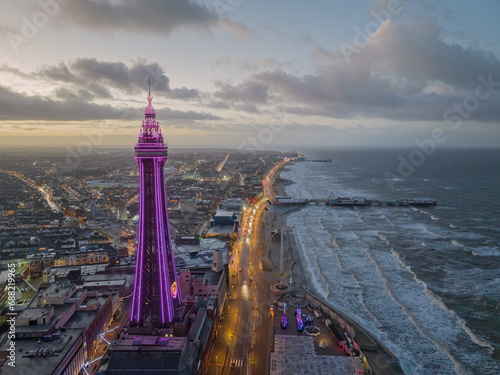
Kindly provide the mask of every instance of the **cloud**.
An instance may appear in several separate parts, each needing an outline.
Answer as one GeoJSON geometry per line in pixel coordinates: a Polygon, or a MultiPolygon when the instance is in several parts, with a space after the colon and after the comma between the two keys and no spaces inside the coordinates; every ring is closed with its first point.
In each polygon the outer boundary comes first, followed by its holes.
{"type": "Polygon", "coordinates": [[[29,120],[52,121],[70,121],[87,120],[116,119],[120,117],[120,112],[109,105],[97,105],[86,101],[68,97],[66,101],[57,101],[37,96],[29,96],[11,91],[11,90],[0,85],[0,120],[29,120]]]}
{"type": "Polygon", "coordinates": [[[215,27],[220,27],[230,32],[239,38],[246,39],[254,35],[253,31],[247,26],[240,22],[236,22],[224,17],[224,13],[233,7],[226,4],[222,6],[215,1],[195,0],[150,0],[146,1],[136,0],[79,0],[71,2],[64,6],[64,11],[67,16],[67,22],[72,22],[82,27],[106,33],[111,33],[117,31],[159,35],[167,35],[181,29],[191,29],[205,34],[215,27]]]}
{"type": "Polygon", "coordinates": [[[256,114],[260,113],[260,112],[257,107],[257,106],[251,103],[245,103],[241,104],[238,104],[233,107],[236,109],[236,110],[254,114],[256,114]]]}
{"type": "Polygon", "coordinates": [[[206,112],[202,112],[188,111],[186,112],[174,110],[168,108],[164,108],[157,111],[157,115],[160,120],[176,119],[187,120],[220,120],[221,118],[212,114],[206,112]]]}
{"type": "MultiPolygon", "coordinates": [[[[55,100],[39,96],[31,96],[24,94],[15,92],[5,87],[0,85],[0,121],[26,121],[30,120],[45,121],[79,121],[120,119],[125,120],[138,120],[143,118],[143,108],[116,108],[109,105],[101,105],[89,102],[88,98],[93,95],[84,89],[78,91],[73,91],[63,88],[57,90],[56,92],[59,98],[64,100],[55,100]]],[[[159,120],[217,120],[221,118],[209,113],[204,112],[186,111],[179,111],[166,108],[161,108],[157,110],[159,120]]]]}
{"type": "Polygon", "coordinates": [[[147,92],[150,84],[152,92],[174,99],[185,100],[194,100],[200,96],[199,90],[182,87],[173,89],[170,86],[170,80],[161,66],[157,63],[150,63],[143,59],[138,59],[128,66],[122,62],[103,61],[92,58],[79,58],[66,63],[62,62],[58,65],[42,66],[34,75],[47,80],[74,84],[79,88],[83,86],[97,97],[106,98],[112,97],[108,88],[113,88],[132,95],[147,92]]]}
{"type": "Polygon", "coordinates": [[[67,100],[80,100],[91,101],[94,99],[94,95],[89,91],[84,89],[81,89],[73,91],[63,87],[56,89],[55,94],[56,92],[56,96],[60,99],[67,100]]]}
{"type": "Polygon", "coordinates": [[[226,83],[220,82],[215,83],[218,89],[214,94],[215,97],[223,100],[232,102],[255,103],[265,104],[268,100],[269,96],[268,89],[268,85],[260,82],[249,80],[238,85],[232,86],[226,83]]]}
{"type": "MultiPolygon", "coordinates": [[[[314,49],[313,53],[321,56],[314,74],[292,74],[278,68],[253,74],[238,84],[218,83],[218,91],[214,93],[214,97],[238,103],[263,103],[276,106],[286,103],[285,113],[301,116],[320,116],[334,118],[376,118],[405,121],[442,120],[445,111],[463,103],[469,95],[474,95],[479,82],[478,77],[492,76],[494,82],[500,82],[500,61],[493,53],[477,48],[466,48],[457,44],[444,42],[440,36],[440,29],[433,23],[427,20],[419,20],[409,23],[393,23],[384,25],[370,39],[370,43],[351,55],[348,64],[341,48],[333,51],[314,49]]],[[[500,87],[496,92],[491,94],[487,101],[481,101],[478,109],[471,115],[471,119],[479,121],[500,121],[500,87]]]]}
{"type": "Polygon", "coordinates": [[[161,34],[169,34],[178,29],[186,27],[195,28],[202,30],[206,30],[217,25],[219,18],[217,14],[204,6],[188,0],[150,0],[146,1],[134,0],[80,0],[69,2],[64,8],[65,14],[74,22],[80,26],[95,30],[107,32],[119,30],[138,33],[161,34]]]}

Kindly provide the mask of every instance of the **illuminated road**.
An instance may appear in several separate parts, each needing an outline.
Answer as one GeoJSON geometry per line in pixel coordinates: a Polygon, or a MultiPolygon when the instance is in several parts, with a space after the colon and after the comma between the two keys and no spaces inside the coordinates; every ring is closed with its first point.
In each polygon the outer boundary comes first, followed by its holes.
{"type": "Polygon", "coordinates": [[[21,174],[17,172],[11,171],[0,170],[0,172],[6,173],[19,179],[25,183],[29,185],[34,189],[38,190],[42,195],[51,209],[55,212],[60,212],[60,209],[58,205],[51,199],[51,195],[49,191],[49,189],[44,186],[37,186],[34,182],[34,181],[21,174]]]}
{"type": "Polygon", "coordinates": [[[226,156],[224,160],[220,163],[216,169],[217,172],[220,172],[223,168],[229,157],[231,153],[229,152],[226,156]]]}
{"type": "Polygon", "coordinates": [[[263,180],[267,182],[264,187],[265,196],[251,207],[244,209],[240,222],[242,239],[237,240],[233,250],[233,256],[229,263],[230,283],[230,291],[218,333],[216,343],[212,351],[211,359],[207,374],[267,374],[273,334],[272,329],[273,322],[270,308],[274,298],[270,290],[270,284],[273,278],[273,273],[266,269],[262,262],[262,258],[265,254],[264,233],[262,222],[265,207],[272,194],[269,182],[273,179],[275,173],[288,159],[273,168],[263,180]]]}

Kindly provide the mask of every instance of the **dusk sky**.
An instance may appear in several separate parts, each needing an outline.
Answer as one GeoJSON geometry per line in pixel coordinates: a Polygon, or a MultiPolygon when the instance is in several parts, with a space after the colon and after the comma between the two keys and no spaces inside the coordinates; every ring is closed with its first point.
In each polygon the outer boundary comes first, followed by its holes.
{"type": "Polygon", "coordinates": [[[356,1],[318,0],[20,0],[1,2],[0,22],[0,146],[71,144],[90,136],[99,145],[132,145],[137,136],[146,101],[149,78],[160,123],[170,146],[244,147],[256,142],[260,148],[315,146],[354,146],[413,147],[416,141],[438,137],[442,147],[500,147],[500,2],[496,0],[413,0],[362,0],[356,1]]]}

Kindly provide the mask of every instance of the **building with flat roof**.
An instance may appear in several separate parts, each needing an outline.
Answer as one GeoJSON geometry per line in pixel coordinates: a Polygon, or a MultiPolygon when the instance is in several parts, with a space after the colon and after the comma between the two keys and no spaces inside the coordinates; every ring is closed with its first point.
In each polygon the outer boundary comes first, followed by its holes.
{"type": "Polygon", "coordinates": [[[206,297],[215,296],[217,300],[217,306],[220,316],[225,303],[228,280],[226,267],[222,267],[221,271],[215,272],[211,267],[196,267],[198,268],[185,269],[181,269],[178,279],[181,293],[183,298],[188,296],[195,297],[206,297]]]}
{"type": "Polygon", "coordinates": [[[15,324],[16,367],[12,368],[9,364],[10,340],[6,340],[0,347],[0,372],[7,374],[36,374],[77,375],[81,373],[83,365],[94,359],[97,344],[101,339],[101,333],[106,331],[118,306],[119,292],[113,292],[114,288],[97,291],[92,291],[67,281],[55,282],[47,287],[39,290],[25,310],[16,317],[15,324]]]}
{"type": "Polygon", "coordinates": [[[78,375],[86,361],[85,339],[81,329],[68,329],[58,335],[58,339],[47,341],[42,341],[37,339],[27,338],[17,338],[15,342],[16,348],[16,357],[15,368],[8,365],[8,359],[5,360],[8,351],[5,345],[0,346],[0,357],[4,360],[0,368],[2,374],[11,375],[40,375],[44,374],[61,375],[78,375]]]}
{"type": "Polygon", "coordinates": [[[234,224],[237,220],[237,216],[235,212],[231,210],[224,210],[218,209],[213,216],[212,221],[213,219],[213,224],[219,226],[227,226],[234,225],[234,224]]]}
{"type": "Polygon", "coordinates": [[[274,340],[274,349],[271,354],[270,365],[270,375],[306,374],[325,375],[359,375],[364,373],[363,368],[358,358],[354,358],[346,356],[338,356],[318,355],[315,350],[313,337],[309,336],[285,335],[275,335],[274,340]]]}
{"type": "Polygon", "coordinates": [[[121,332],[118,339],[110,346],[109,354],[103,359],[104,364],[98,372],[106,375],[140,375],[147,374],[198,375],[205,374],[209,363],[210,353],[215,336],[215,328],[219,322],[215,298],[190,298],[178,307],[173,322],[173,328],[161,328],[150,331],[146,328],[130,327],[121,332]]]}

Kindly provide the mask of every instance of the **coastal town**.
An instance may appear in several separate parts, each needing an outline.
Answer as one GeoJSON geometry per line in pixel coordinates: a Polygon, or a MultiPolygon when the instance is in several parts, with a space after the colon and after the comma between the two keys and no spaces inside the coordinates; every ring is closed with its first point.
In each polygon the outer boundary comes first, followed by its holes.
{"type": "MultiPolygon", "coordinates": [[[[384,373],[383,369],[397,368],[397,361],[374,341],[310,291],[293,254],[293,236],[284,225],[286,213],[297,208],[279,204],[273,197],[285,195],[287,182],[279,177],[286,164],[303,160],[294,152],[268,152],[250,153],[232,151],[181,150],[171,153],[165,169],[170,232],[182,299],[205,307],[193,310],[200,324],[191,327],[186,337],[174,328],[168,335],[185,339],[168,350],[173,351],[198,341],[203,330],[203,348],[190,353],[191,361],[200,367],[189,370],[194,374],[255,373],[285,374],[296,368],[313,369],[318,374],[345,374],[384,373]],[[371,369],[376,357],[382,369],[371,369]]],[[[0,167],[0,232],[3,327],[8,328],[8,318],[15,317],[16,368],[8,366],[12,351],[6,330],[1,337],[2,372],[36,374],[42,367],[48,374],[115,374],[113,352],[117,356],[123,348],[131,311],[131,295],[134,289],[140,209],[136,161],[123,149],[97,151],[77,164],[68,164],[63,152],[52,151],[3,155],[0,167]],[[9,293],[8,274],[13,272],[15,280],[15,296],[9,293]]],[[[171,366],[181,368],[190,366],[185,358],[171,366]]]]}

